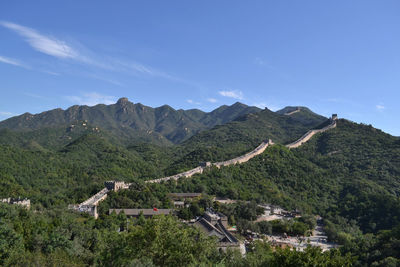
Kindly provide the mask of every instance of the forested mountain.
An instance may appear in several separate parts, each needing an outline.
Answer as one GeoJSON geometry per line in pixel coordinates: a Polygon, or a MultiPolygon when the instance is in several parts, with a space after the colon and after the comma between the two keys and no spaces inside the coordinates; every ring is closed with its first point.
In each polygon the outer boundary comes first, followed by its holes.
{"type": "Polygon", "coordinates": [[[120,98],[116,104],[108,105],[100,104],[92,107],[84,106],[72,106],[66,110],[56,109],[44,112],[34,115],[28,113],[8,119],[0,123],[0,129],[7,129],[16,131],[31,132],[27,135],[45,135],[44,131],[49,131],[48,128],[60,132],[66,129],[72,131],[76,124],[88,124],[92,127],[98,127],[108,132],[112,135],[119,138],[123,143],[128,143],[134,140],[140,140],[162,144],[178,143],[186,139],[202,130],[211,128],[216,125],[225,123],[233,120],[241,115],[258,112],[260,109],[256,107],[251,107],[238,102],[230,106],[222,106],[209,113],[204,112],[197,109],[187,110],[176,110],[167,105],[156,108],[146,106],[139,103],[135,104],[131,102],[126,98],[120,98]]]}
{"type": "MultiPolygon", "coordinates": [[[[29,197],[32,201],[33,209],[41,212],[29,217],[31,232],[23,232],[21,227],[10,220],[3,230],[12,232],[15,237],[24,236],[25,248],[34,259],[35,249],[40,248],[41,258],[77,256],[83,248],[93,254],[79,260],[91,265],[95,259],[112,262],[107,256],[105,244],[112,244],[106,240],[120,240],[107,230],[124,222],[124,218],[104,216],[109,207],[171,207],[166,195],[170,192],[203,192],[207,194],[247,201],[266,202],[280,205],[288,209],[298,208],[305,214],[317,214],[324,217],[329,238],[343,245],[341,249],[343,255],[348,252],[359,257],[355,264],[384,266],[389,262],[398,262],[400,215],[400,139],[367,125],[358,124],[342,119],[337,122],[337,128],[316,135],[297,149],[288,149],[283,145],[297,139],[310,129],[323,127],[329,120],[303,107],[289,107],[277,112],[266,109],[258,111],[238,103],[231,106],[223,106],[208,114],[197,110],[183,111],[164,106],[156,109],[149,108],[120,99],[114,106],[76,107],[76,116],[70,116],[72,107],[66,111],[57,110],[29,117],[23,115],[0,123],[0,197],[29,197]],[[276,144],[267,148],[264,153],[240,165],[211,169],[191,178],[163,184],[144,185],[143,181],[168,175],[197,166],[199,162],[225,160],[249,151],[266,139],[272,139],[276,144]],[[103,214],[97,222],[77,217],[64,210],[68,204],[79,203],[102,188],[104,181],[113,179],[134,182],[136,187],[110,196],[99,209],[103,214]],[[173,145],[168,133],[177,133],[183,123],[174,128],[174,124],[183,120],[197,135],[176,138],[181,143],[173,145]],[[71,220],[75,220],[87,234],[79,240],[75,229],[71,225],[58,222],[52,209],[71,220]],[[55,224],[42,243],[35,243],[40,233],[34,233],[35,225],[55,224]],[[158,130],[153,139],[137,133],[147,127],[158,130]],[[96,241],[102,254],[96,254],[85,238],[96,241]],[[130,134],[123,136],[119,128],[132,132],[134,141],[128,142],[130,134]],[[100,230],[103,237],[89,237],[100,230]],[[67,241],[61,238],[66,232],[69,236],[67,241]],[[41,221],[40,216],[47,216],[45,221],[41,221]],[[166,139],[164,143],[159,141],[158,137],[166,139]],[[106,118],[101,126],[101,117],[106,118]],[[57,125],[59,115],[61,122],[57,125]]],[[[231,258],[231,266],[244,266],[251,263],[231,258]]],[[[129,236],[121,235],[127,247],[131,246],[129,236]]],[[[219,262],[208,251],[211,263],[219,262]]],[[[261,250],[270,255],[269,261],[274,258],[269,250],[261,250]]],[[[168,221],[169,227],[176,227],[174,222],[168,221]]]]}
{"type": "MultiPolygon", "coordinates": [[[[47,127],[55,124],[53,111],[33,116],[31,122],[18,127],[16,121],[21,120],[21,116],[4,121],[2,125],[14,123],[13,131],[7,128],[0,130],[1,169],[3,177],[9,177],[1,182],[14,189],[8,192],[2,192],[4,196],[14,196],[25,195],[47,200],[41,203],[47,206],[52,204],[62,190],[63,199],[70,198],[72,202],[79,202],[99,188],[105,180],[121,179],[126,181],[152,179],[170,175],[197,165],[202,161],[210,161],[225,160],[250,150],[269,137],[276,142],[291,141],[299,137],[310,128],[316,127],[327,119],[305,110],[297,114],[297,118],[278,114],[267,109],[256,113],[246,114],[229,123],[206,130],[179,145],[169,146],[159,145],[159,142],[139,136],[136,130],[133,143],[127,146],[121,141],[121,137],[112,130],[103,130],[103,128],[91,125],[88,120],[81,120],[67,127],[47,127]],[[42,128],[32,122],[33,120],[46,125],[42,128]],[[56,189],[53,183],[67,185],[56,189]],[[19,164],[24,164],[24,168],[19,168],[19,164]],[[47,195],[41,192],[52,192],[47,195]],[[28,126],[35,129],[29,131],[28,126]],[[304,118],[311,118],[305,122],[304,118]],[[39,119],[43,117],[44,123],[39,119]],[[82,184],[88,185],[82,188],[82,184]]],[[[202,113],[204,119],[216,118],[233,118],[237,116],[229,113],[251,108],[239,103],[229,106],[222,106],[210,113],[202,113]]],[[[108,106],[100,105],[95,107],[115,108],[115,106],[126,106],[131,108],[137,106],[121,98],[117,104],[108,106]]],[[[145,121],[144,117],[139,121],[145,121]]]]}
{"type": "Polygon", "coordinates": [[[289,116],[279,114],[268,109],[265,109],[257,113],[251,113],[240,117],[231,122],[221,125],[216,126],[209,130],[203,131],[184,142],[177,147],[177,151],[181,154],[178,161],[173,164],[175,171],[184,166],[196,166],[197,162],[208,161],[219,161],[228,159],[244,153],[253,149],[263,141],[270,139],[274,142],[283,144],[288,143],[297,139],[310,129],[321,126],[328,121],[325,117],[316,114],[307,109],[289,116]]]}

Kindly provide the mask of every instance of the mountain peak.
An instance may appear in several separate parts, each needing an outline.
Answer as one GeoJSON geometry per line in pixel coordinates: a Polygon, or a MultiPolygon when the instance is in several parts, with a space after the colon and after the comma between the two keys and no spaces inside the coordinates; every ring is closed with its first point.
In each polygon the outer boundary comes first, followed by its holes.
{"type": "Polygon", "coordinates": [[[127,99],[129,98],[123,97],[119,99],[116,104],[119,105],[123,106],[129,103],[132,103],[127,99]]]}
{"type": "Polygon", "coordinates": [[[231,105],[233,106],[237,107],[236,106],[246,107],[248,106],[244,104],[238,101],[233,104],[231,105]]]}

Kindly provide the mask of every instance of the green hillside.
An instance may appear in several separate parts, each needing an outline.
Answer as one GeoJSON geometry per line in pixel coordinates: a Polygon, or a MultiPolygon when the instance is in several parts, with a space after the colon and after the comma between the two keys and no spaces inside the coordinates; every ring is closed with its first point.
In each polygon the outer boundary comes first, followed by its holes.
{"type": "MultiPolygon", "coordinates": [[[[105,216],[108,207],[171,207],[166,196],[168,192],[200,192],[233,199],[277,204],[288,209],[299,209],[305,214],[318,214],[323,216],[329,239],[343,244],[340,256],[349,252],[360,257],[356,261],[357,265],[383,264],[400,258],[396,250],[400,220],[400,139],[387,134],[370,126],[339,120],[336,128],[316,135],[301,147],[289,150],[283,145],[297,139],[310,129],[321,127],[327,123],[327,119],[304,109],[291,115],[284,115],[266,109],[259,112],[242,115],[227,123],[200,132],[178,145],[160,145],[160,142],[145,138],[139,139],[136,130],[134,140],[127,142],[114,131],[96,126],[84,120],[76,121],[74,125],[50,126],[35,129],[15,130],[4,129],[0,131],[0,197],[26,197],[31,198],[33,209],[44,213],[40,215],[29,215],[36,220],[54,218],[47,212],[56,211],[73,220],[86,221],[92,226],[79,224],[90,235],[100,229],[109,235],[106,225],[120,224],[123,219],[105,216]],[[196,166],[201,161],[216,161],[229,159],[251,150],[263,141],[270,138],[276,143],[260,155],[241,165],[211,169],[191,178],[163,184],[145,185],[143,181],[169,175],[196,166]],[[98,191],[106,180],[122,180],[135,183],[135,188],[111,195],[100,207],[101,217],[96,223],[70,214],[65,210],[68,204],[79,203],[98,191]],[[381,250],[379,246],[386,246],[387,250],[381,250]]],[[[47,242],[56,242],[61,249],[58,256],[53,255],[48,243],[43,244],[42,257],[64,257],[78,253],[65,250],[65,246],[76,247],[67,241],[62,244],[48,236],[47,242]]],[[[33,247],[40,246],[29,243],[29,236],[19,230],[18,226],[12,226],[13,231],[33,247]]],[[[192,109],[188,116],[200,122],[201,113],[192,109]]],[[[161,114],[174,113],[170,107],[164,106],[158,110],[161,114]]],[[[240,227],[258,227],[241,221],[240,227]]],[[[89,256],[93,259],[108,257],[103,254],[89,256]]],[[[221,107],[218,112],[222,114],[230,107],[221,107]]],[[[89,251],[93,252],[92,247],[79,243],[89,251]]],[[[65,233],[67,225],[58,224],[65,233]]],[[[178,118],[171,117],[170,124],[178,118]]],[[[229,258],[238,263],[239,259],[229,258]]],[[[86,239],[75,242],[88,242],[86,239]]],[[[175,222],[168,222],[172,227],[175,222]]]]}
{"type": "Polygon", "coordinates": [[[83,122],[90,125],[95,128],[97,127],[113,136],[118,138],[122,144],[128,144],[138,141],[155,143],[161,145],[170,145],[174,143],[179,143],[202,130],[209,129],[216,125],[228,122],[242,115],[260,111],[260,109],[255,107],[250,107],[240,103],[236,103],[230,106],[222,106],[213,111],[208,113],[198,110],[176,110],[167,105],[156,108],[152,108],[139,103],[134,104],[125,98],[120,98],[116,104],[108,105],[100,104],[92,107],[84,106],[72,106],[66,110],[56,109],[44,112],[34,115],[27,113],[0,122],[0,129],[6,129],[24,133],[25,137],[42,135],[43,139],[49,139],[54,143],[65,144],[62,140],[62,135],[55,136],[51,133],[47,133],[42,129],[53,129],[59,132],[65,129],[70,129],[83,122]]]}

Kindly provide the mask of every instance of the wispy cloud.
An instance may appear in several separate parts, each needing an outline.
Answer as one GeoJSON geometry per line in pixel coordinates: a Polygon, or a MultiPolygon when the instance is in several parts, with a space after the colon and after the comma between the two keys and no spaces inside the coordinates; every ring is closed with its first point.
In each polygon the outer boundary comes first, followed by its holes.
{"type": "Polygon", "coordinates": [[[55,72],[44,70],[36,70],[32,69],[29,65],[26,64],[21,62],[20,60],[14,59],[8,57],[0,56],[0,62],[7,64],[13,65],[19,67],[30,70],[38,71],[44,73],[51,74],[49,75],[59,76],[60,74],[55,72]]]}
{"type": "Polygon", "coordinates": [[[44,70],[41,72],[45,73],[55,76],[60,76],[60,74],[55,72],[44,70]]]}
{"type": "Polygon", "coordinates": [[[0,112],[0,116],[6,116],[6,117],[18,115],[16,114],[11,112],[1,111],[0,112]]]}
{"type": "Polygon", "coordinates": [[[115,80],[111,79],[110,79],[103,77],[93,74],[89,74],[85,76],[98,80],[108,82],[108,83],[122,87],[124,87],[124,84],[121,83],[115,80]]]}
{"type": "Polygon", "coordinates": [[[219,93],[221,96],[228,97],[240,100],[243,100],[243,93],[240,91],[236,90],[233,90],[229,91],[219,91],[219,93]]]}
{"type": "Polygon", "coordinates": [[[217,101],[217,99],[213,98],[208,98],[207,101],[211,103],[216,103],[217,101]]]}
{"type": "Polygon", "coordinates": [[[186,102],[190,104],[200,105],[201,103],[200,102],[196,102],[191,99],[186,100],[186,102]]]}
{"type": "Polygon", "coordinates": [[[105,57],[101,60],[87,49],[82,46],[79,52],[77,48],[76,48],[64,41],[51,36],[47,36],[34,29],[10,22],[0,21],[0,25],[9,29],[24,37],[31,47],[38,51],[51,56],[62,59],[71,59],[86,64],[107,70],[128,72],[132,74],[137,73],[145,74],[153,76],[157,76],[170,79],[174,79],[174,77],[166,73],[144,65],[136,62],[129,62],[110,57],[105,57]]]}
{"type": "Polygon", "coordinates": [[[0,56],[0,62],[16,66],[24,68],[30,68],[25,64],[23,63],[18,60],[6,57],[0,56]]]}
{"type": "Polygon", "coordinates": [[[385,108],[385,106],[381,103],[375,106],[378,111],[383,111],[385,108]]]}
{"type": "Polygon", "coordinates": [[[42,95],[40,95],[32,93],[26,92],[27,93],[23,93],[23,95],[30,97],[39,99],[50,100],[49,98],[42,95]]]}
{"type": "Polygon", "coordinates": [[[183,81],[179,78],[173,76],[167,73],[149,66],[136,62],[132,61],[126,61],[114,58],[109,58],[109,61],[106,66],[100,66],[103,68],[107,68],[111,70],[124,72],[128,74],[135,74],[133,75],[142,74],[152,76],[159,77],[175,81],[183,81]]]}
{"type": "Polygon", "coordinates": [[[79,96],[66,96],[66,99],[75,104],[93,106],[97,104],[112,104],[116,102],[117,101],[117,97],[113,96],[103,95],[96,92],[91,92],[89,93],[83,93],[79,96]]]}
{"type": "MultiPolygon", "coordinates": [[[[58,38],[41,33],[34,29],[14,23],[5,21],[0,21],[0,25],[13,31],[22,36],[31,47],[37,51],[64,60],[71,60],[77,63],[83,64],[88,66],[110,71],[132,75],[139,75],[156,77],[191,85],[196,87],[200,87],[196,83],[177,77],[166,72],[140,63],[133,60],[122,59],[106,55],[98,55],[82,45],[73,43],[74,45],[58,38]]],[[[111,81],[108,78],[107,81],[120,86],[119,82],[111,81]]],[[[94,74],[92,78],[97,79],[94,74]]]]}
{"type": "Polygon", "coordinates": [[[14,23],[2,21],[0,25],[14,31],[20,35],[25,38],[25,40],[29,43],[31,47],[38,51],[46,54],[52,56],[60,58],[71,58],[75,59],[79,57],[79,53],[70,46],[65,42],[50,36],[46,36],[37,32],[36,30],[23,26],[14,23]]]}

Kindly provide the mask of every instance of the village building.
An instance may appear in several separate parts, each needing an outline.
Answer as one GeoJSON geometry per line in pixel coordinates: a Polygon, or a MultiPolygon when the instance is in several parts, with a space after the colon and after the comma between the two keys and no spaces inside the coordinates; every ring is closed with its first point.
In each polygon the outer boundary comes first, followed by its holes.
{"type": "MultiPolygon", "coordinates": [[[[174,201],[173,203],[175,208],[184,208],[185,206],[185,202],[183,201],[174,201]]],[[[188,207],[188,204],[187,205],[188,207]]]]}
{"type": "Polygon", "coordinates": [[[213,236],[217,238],[218,242],[217,244],[218,248],[225,250],[228,248],[240,248],[240,244],[238,240],[227,230],[228,226],[228,222],[227,217],[223,214],[218,212],[214,212],[212,209],[208,209],[202,217],[199,218],[193,225],[209,236],[213,236]]]}

